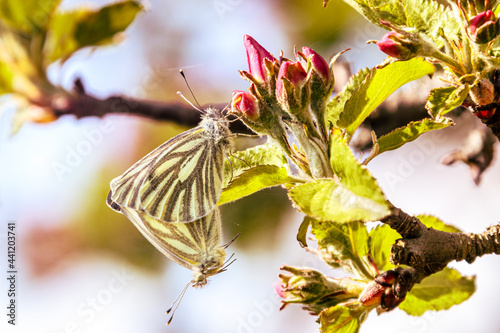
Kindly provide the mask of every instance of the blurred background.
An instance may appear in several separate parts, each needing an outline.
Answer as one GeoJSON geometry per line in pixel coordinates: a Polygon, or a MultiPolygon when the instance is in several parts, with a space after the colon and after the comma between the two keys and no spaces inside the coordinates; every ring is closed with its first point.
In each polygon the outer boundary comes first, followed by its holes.
{"type": "MultiPolygon", "coordinates": [[[[110,180],[125,171],[131,164],[169,138],[187,129],[174,123],[154,121],[126,115],[77,119],[68,115],[48,124],[27,123],[14,135],[9,135],[13,108],[3,96],[4,103],[0,124],[0,243],[3,272],[7,271],[6,235],[8,222],[15,223],[17,238],[17,326],[8,325],[5,313],[0,323],[2,332],[151,332],[318,332],[315,318],[293,305],[279,312],[280,301],[271,285],[277,278],[282,264],[315,268],[334,277],[344,276],[345,272],[332,270],[300,247],[294,237],[303,217],[292,209],[283,189],[277,188],[263,191],[222,208],[225,241],[241,231],[240,237],[228,248],[238,260],[224,273],[213,277],[204,289],[188,289],[170,327],[164,326],[168,318],[164,313],[192,277],[192,273],[160,255],[124,216],[109,209],[105,203],[110,180]]],[[[152,0],[143,4],[147,9],[132,23],[118,44],[93,50],[86,49],[77,53],[62,65],[55,64],[48,69],[51,82],[70,90],[76,78],[80,78],[89,94],[102,98],[117,94],[138,98],[179,102],[178,89],[188,96],[186,86],[178,72],[182,67],[200,104],[229,102],[232,90],[246,90],[249,84],[238,76],[238,70],[247,70],[243,36],[248,33],[277,57],[281,50],[292,59],[294,46],[309,46],[327,58],[346,48],[352,49],[340,58],[353,71],[379,64],[385,57],[375,45],[364,42],[382,37],[384,31],[370,24],[342,2],[333,0],[325,10],[320,1],[280,0],[234,0],[194,1],[152,0]]],[[[444,166],[440,163],[443,156],[461,146],[469,131],[479,124],[473,116],[462,116],[455,127],[428,134],[396,151],[383,154],[368,165],[388,197],[395,205],[412,214],[430,213],[468,232],[480,232],[500,219],[499,199],[500,169],[497,159],[486,172],[479,187],[473,183],[466,165],[444,166]]],[[[500,272],[500,256],[485,256],[473,264],[453,263],[464,275],[477,274],[477,291],[467,302],[442,312],[429,312],[421,317],[410,317],[398,309],[379,317],[372,311],[360,332],[432,332],[463,331],[499,332],[500,326],[496,301],[500,293],[497,276],[500,272]]],[[[70,0],[62,3],[63,8],[68,9],[83,5],[97,8],[110,2],[70,0]]],[[[7,303],[7,280],[3,277],[0,292],[3,305],[7,303]]],[[[240,147],[253,144],[239,139],[240,147]]]]}

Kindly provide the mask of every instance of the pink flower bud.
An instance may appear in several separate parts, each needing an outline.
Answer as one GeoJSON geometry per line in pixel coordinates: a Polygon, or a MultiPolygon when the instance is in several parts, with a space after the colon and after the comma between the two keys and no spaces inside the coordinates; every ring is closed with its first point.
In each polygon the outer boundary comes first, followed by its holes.
{"type": "Polygon", "coordinates": [[[392,57],[397,58],[402,58],[402,54],[406,51],[399,42],[395,39],[403,36],[393,31],[391,31],[383,36],[381,40],[377,42],[377,45],[381,51],[392,57]]]}
{"type": "Polygon", "coordinates": [[[363,291],[359,297],[358,300],[364,307],[376,306],[380,305],[382,297],[383,294],[386,288],[378,283],[374,281],[371,281],[363,291]]]}
{"type": "Polygon", "coordinates": [[[273,56],[254,39],[248,35],[244,35],[244,44],[246,51],[249,71],[252,76],[258,81],[262,83],[267,81],[268,72],[264,62],[266,58],[272,62],[276,60],[273,56]]]}
{"type": "Polygon", "coordinates": [[[287,80],[292,86],[300,89],[306,83],[307,74],[300,62],[285,61],[281,64],[277,79],[276,88],[276,95],[279,101],[285,101],[288,97],[286,91],[285,84],[284,80],[287,80]]]}
{"type": "Polygon", "coordinates": [[[489,9],[488,11],[480,13],[472,18],[469,22],[469,29],[471,34],[474,36],[478,28],[486,24],[495,20],[495,16],[493,12],[489,9]]]}
{"type": "Polygon", "coordinates": [[[281,280],[276,280],[272,285],[277,294],[282,298],[285,298],[284,289],[283,285],[281,280]]]}
{"type": "Polygon", "coordinates": [[[259,117],[258,101],[251,93],[242,91],[233,91],[232,100],[231,105],[232,103],[232,109],[238,112],[243,114],[247,117],[251,119],[255,119],[259,117]]]}
{"type": "Polygon", "coordinates": [[[302,52],[303,50],[303,53],[306,58],[311,60],[312,68],[316,70],[320,75],[323,80],[328,81],[330,74],[330,69],[326,61],[317,53],[313,50],[307,47],[303,47],[302,52]]]}
{"type": "Polygon", "coordinates": [[[473,41],[479,44],[484,44],[488,43],[497,37],[500,31],[500,27],[493,12],[490,9],[473,17],[469,22],[469,29],[470,35],[473,41]]]}

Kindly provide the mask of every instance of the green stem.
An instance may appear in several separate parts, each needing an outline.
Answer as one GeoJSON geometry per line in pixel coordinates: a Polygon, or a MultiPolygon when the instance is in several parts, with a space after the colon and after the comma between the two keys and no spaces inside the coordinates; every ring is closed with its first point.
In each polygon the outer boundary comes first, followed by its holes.
{"type": "Polygon", "coordinates": [[[330,165],[327,153],[327,147],[319,141],[307,135],[303,125],[297,122],[290,120],[285,121],[285,122],[292,132],[302,149],[304,149],[306,155],[309,163],[309,168],[311,173],[314,178],[333,178],[333,172],[330,165]]]}
{"type": "Polygon", "coordinates": [[[427,56],[429,56],[440,61],[449,67],[454,71],[458,73],[462,73],[464,69],[465,68],[462,68],[461,64],[451,57],[441,52],[436,50],[436,51],[427,56]]]}

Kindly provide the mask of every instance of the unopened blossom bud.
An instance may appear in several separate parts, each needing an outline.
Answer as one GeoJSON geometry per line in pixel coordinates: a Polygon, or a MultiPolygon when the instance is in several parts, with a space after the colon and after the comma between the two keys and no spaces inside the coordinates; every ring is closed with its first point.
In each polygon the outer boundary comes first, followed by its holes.
{"type": "Polygon", "coordinates": [[[276,280],[272,285],[276,293],[277,293],[279,297],[284,298],[285,298],[284,288],[282,284],[281,280],[276,280]]]}
{"type": "Polygon", "coordinates": [[[389,270],[375,277],[374,281],[370,282],[363,291],[357,300],[364,306],[367,307],[373,307],[380,306],[388,312],[398,306],[404,299],[396,297],[393,288],[393,286],[397,279],[400,273],[396,270],[389,270]]]}
{"type": "Polygon", "coordinates": [[[231,106],[232,105],[233,112],[240,113],[244,115],[247,118],[254,120],[258,118],[260,114],[258,106],[258,101],[251,93],[242,91],[233,91],[231,106]]]}
{"type": "Polygon", "coordinates": [[[270,63],[277,61],[271,54],[254,39],[248,35],[244,35],[244,46],[246,50],[249,72],[250,74],[258,83],[263,84],[269,82],[270,78],[274,73],[270,73],[268,68],[270,63]],[[268,63],[266,66],[266,58],[268,63]]]}
{"type": "Polygon", "coordinates": [[[317,53],[313,50],[307,47],[302,47],[302,53],[307,60],[310,61],[312,69],[320,78],[326,82],[330,79],[331,74],[330,69],[326,61],[317,53]]]}
{"type": "Polygon", "coordinates": [[[273,140],[287,153],[291,153],[291,147],[288,141],[285,127],[281,120],[281,117],[276,115],[273,108],[269,106],[266,102],[257,98],[258,94],[256,86],[252,83],[250,88],[250,92],[238,91],[234,91],[233,94],[231,104],[233,113],[237,114],[250,129],[261,135],[267,135],[273,140]]]}
{"type": "Polygon", "coordinates": [[[499,90],[491,80],[487,78],[483,78],[470,87],[469,94],[462,104],[463,106],[468,107],[473,111],[474,115],[483,120],[487,120],[494,116],[496,111],[496,107],[495,103],[498,99],[499,90]]]}
{"type": "Polygon", "coordinates": [[[376,282],[383,286],[389,286],[393,285],[396,281],[399,275],[398,271],[392,270],[388,270],[376,276],[374,280],[376,282]]]}
{"type": "Polygon", "coordinates": [[[300,62],[285,61],[281,65],[278,75],[276,87],[276,97],[280,106],[288,115],[284,121],[292,132],[299,144],[304,150],[312,168],[324,169],[318,165],[312,166],[312,164],[316,163],[315,158],[316,151],[312,152],[315,147],[308,147],[311,136],[321,140],[324,138],[319,132],[317,127],[315,126],[310,106],[311,102],[310,90],[307,84],[307,74],[300,62]]]}
{"type": "Polygon", "coordinates": [[[307,84],[310,92],[310,104],[311,110],[315,116],[317,122],[323,137],[327,138],[327,129],[328,127],[326,117],[326,104],[329,99],[333,90],[335,81],[333,71],[326,62],[325,59],[313,50],[307,47],[303,47],[302,52],[296,52],[296,59],[301,62],[304,68],[306,68],[308,73],[308,80],[307,84]]]}
{"type": "MultiPolygon", "coordinates": [[[[309,108],[310,97],[309,92],[306,86],[307,74],[300,62],[285,61],[281,64],[277,78],[276,89],[276,97],[279,104],[283,110],[291,116],[292,121],[298,120],[301,124],[298,129],[302,131],[302,125],[305,125],[307,128],[314,129],[312,118],[309,108]]],[[[300,137],[301,135],[297,133],[293,133],[296,137],[300,137]]]]}
{"type": "Polygon", "coordinates": [[[315,302],[325,295],[325,293],[328,289],[328,281],[324,275],[317,271],[310,269],[286,269],[294,275],[288,275],[280,274],[279,276],[282,281],[282,291],[283,297],[287,303],[304,303],[306,304],[315,302]]]}
{"type": "Polygon", "coordinates": [[[365,282],[349,278],[344,278],[336,279],[325,276],[316,270],[295,268],[284,265],[281,269],[287,271],[292,274],[280,274],[281,283],[274,283],[275,291],[283,298],[283,308],[290,303],[300,303],[305,304],[307,309],[312,313],[317,314],[327,307],[333,306],[348,299],[356,299],[366,286],[365,282]]]}
{"type": "Polygon", "coordinates": [[[294,112],[290,109],[303,109],[304,104],[302,100],[305,96],[306,92],[304,88],[306,81],[307,73],[299,62],[286,61],[282,63],[278,74],[276,86],[276,96],[283,108],[289,112],[294,112]]]}
{"type": "Polygon", "coordinates": [[[489,42],[496,38],[500,30],[499,23],[494,14],[491,10],[487,10],[487,11],[480,13],[469,20],[469,29],[470,35],[473,41],[479,44],[484,44],[489,42]]]}
{"type": "Polygon", "coordinates": [[[480,80],[470,88],[469,95],[476,106],[481,106],[489,104],[493,102],[495,98],[495,88],[492,82],[488,78],[484,78],[480,80]]]}
{"type": "Polygon", "coordinates": [[[390,56],[402,60],[408,60],[418,55],[418,51],[419,51],[421,47],[420,43],[411,40],[405,36],[396,32],[392,31],[384,35],[381,40],[376,43],[380,50],[390,56]]]}
{"type": "Polygon", "coordinates": [[[382,294],[381,303],[381,307],[387,311],[389,311],[397,307],[400,303],[404,301],[405,298],[398,298],[394,293],[394,291],[392,287],[388,288],[386,288],[383,295],[382,294]]]}
{"type": "Polygon", "coordinates": [[[375,281],[371,281],[363,291],[359,297],[358,300],[363,306],[368,307],[373,306],[377,306],[381,304],[381,299],[386,287],[385,287],[381,285],[375,281]]]}

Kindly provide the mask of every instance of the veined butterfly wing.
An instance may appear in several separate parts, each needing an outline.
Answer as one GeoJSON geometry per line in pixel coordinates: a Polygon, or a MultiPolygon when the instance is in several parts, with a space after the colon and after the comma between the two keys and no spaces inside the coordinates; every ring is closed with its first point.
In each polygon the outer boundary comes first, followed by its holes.
{"type": "Polygon", "coordinates": [[[233,145],[232,134],[228,127],[228,121],[219,110],[208,108],[205,112],[199,125],[192,129],[182,133],[167,141],[136,163],[123,174],[111,181],[111,190],[107,200],[111,208],[119,211],[118,206],[145,212],[154,217],[165,222],[191,222],[205,216],[214,209],[222,191],[224,176],[223,169],[224,155],[232,153],[233,145]]]}
{"type": "Polygon", "coordinates": [[[193,271],[194,277],[191,284],[196,287],[206,285],[208,277],[212,276],[224,271],[224,264],[226,255],[225,246],[220,245],[221,239],[221,220],[220,213],[218,208],[213,209],[207,216],[192,222],[186,223],[177,222],[171,223],[165,223],[149,215],[149,214],[125,207],[122,207],[122,211],[133,223],[137,228],[146,238],[152,244],[162,253],[167,257],[178,264],[193,271]]]}

